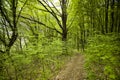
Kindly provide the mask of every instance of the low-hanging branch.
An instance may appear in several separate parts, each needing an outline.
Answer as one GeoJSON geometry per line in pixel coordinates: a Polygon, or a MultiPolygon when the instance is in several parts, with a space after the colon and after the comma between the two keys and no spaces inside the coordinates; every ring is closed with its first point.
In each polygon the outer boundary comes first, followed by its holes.
{"type": "MultiPolygon", "coordinates": [[[[37,10],[39,10],[47,13],[51,13],[52,15],[52,12],[48,12],[47,10],[35,7],[33,7],[37,10]]],[[[57,13],[54,13],[58,16],[61,17],[61,15],[57,13]]]]}
{"type": "Polygon", "coordinates": [[[47,28],[54,30],[60,34],[63,34],[55,28],[56,27],[52,28],[41,22],[34,19],[29,18],[24,16],[19,16],[22,18],[35,22],[46,27],[47,28]]]}
{"type": "Polygon", "coordinates": [[[17,17],[16,24],[18,23],[20,16],[21,13],[23,9],[27,3],[28,0],[26,0],[20,10],[17,17]]]}

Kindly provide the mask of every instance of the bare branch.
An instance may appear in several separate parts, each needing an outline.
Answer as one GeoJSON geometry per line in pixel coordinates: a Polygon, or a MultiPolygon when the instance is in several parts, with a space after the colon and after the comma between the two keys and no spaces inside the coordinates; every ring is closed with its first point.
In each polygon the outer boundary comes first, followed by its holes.
{"type": "Polygon", "coordinates": [[[42,1],[38,0],[38,1],[50,14],[53,15],[53,16],[56,20],[61,29],[63,29],[62,25],[56,14],[55,13],[52,8],[48,5],[48,3],[47,3],[43,0],[44,2],[48,6],[48,8],[42,3],[42,1]],[[48,9],[48,8],[50,8],[48,9]],[[51,9],[49,10],[49,9],[51,9]],[[51,10],[51,11],[50,11],[51,10]]]}
{"type": "Polygon", "coordinates": [[[21,8],[21,9],[18,14],[17,18],[16,23],[17,24],[20,17],[20,15],[27,2],[29,0],[26,0],[22,7],[21,8]]]}
{"type": "MultiPolygon", "coordinates": [[[[2,23],[3,27],[4,26],[7,33],[7,36],[10,41],[10,37],[9,32],[7,27],[6,20],[4,18],[2,21],[1,19],[2,23]]],[[[4,39],[4,41],[5,41],[5,40],[4,39]]]]}
{"type": "Polygon", "coordinates": [[[0,11],[3,18],[7,21],[11,28],[12,30],[13,28],[13,27],[9,18],[7,14],[5,8],[3,12],[3,9],[4,7],[1,3],[0,5],[0,11]]]}
{"type": "Polygon", "coordinates": [[[61,15],[60,11],[59,11],[53,3],[53,2],[50,1],[50,2],[55,9],[59,14],[60,15],[61,15]]]}
{"type": "MultiPolygon", "coordinates": [[[[46,10],[35,7],[34,6],[35,9],[45,12],[49,12],[46,10]]],[[[51,13],[50,11],[49,13],[51,13]]]]}
{"type": "Polygon", "coordinates": [[[41,22],[27,17],[21,16],[20,17],[34,22],[35,22],[46,27],[47,28],[54,30],[60,34],[63,34],[55,28],[52,28],[41,22]]]}

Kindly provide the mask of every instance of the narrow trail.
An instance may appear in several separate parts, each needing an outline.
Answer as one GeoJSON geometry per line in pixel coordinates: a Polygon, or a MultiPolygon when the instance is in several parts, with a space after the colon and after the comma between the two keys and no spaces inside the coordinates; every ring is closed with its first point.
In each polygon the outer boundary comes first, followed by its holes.
{"type": "Polygon", "coordinates": [[[57,75],[53,80],[85,80],[85,73],[83,65],[84,67],[84,56],[80,54],[77,54],[77,55],[71,58],[71,59],[63,68],[57,75]]]}

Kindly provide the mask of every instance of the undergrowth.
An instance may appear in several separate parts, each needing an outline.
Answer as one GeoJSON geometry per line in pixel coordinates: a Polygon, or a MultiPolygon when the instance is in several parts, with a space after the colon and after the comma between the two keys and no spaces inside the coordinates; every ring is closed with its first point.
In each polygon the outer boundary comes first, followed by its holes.
{"type": "Polygon", "coordinates": [[[67,55],[63,55],[63,47],[64,47],[61,41],[61,40],[56,39],[52,41],[47,40],[49,39],[39,40],[37,41],[32,39],[33,41],[26,46],[28,47],[24,47],[23,50],[24,51],[15,50],[11,50],[11,53],[8,57],[7,53],[4,58],[5,58],[6,61],[4,63],[4,74],[0,76],[0,80],[47,80],[54,76],[57,72],[63,65],[66,59],[68,59],[72,54],[70,46],[70,44],[68,44],[66,45],[67,49],[67,55]]]}
{"type": "Polygon", "coordinates": [[[120,35],[106,34],[108,35],[97,35],[88,39],[87,48],[85,53],[86,57],[85,68],[87,72],[87,79],[90,80],[120,80],[120,35]]]}

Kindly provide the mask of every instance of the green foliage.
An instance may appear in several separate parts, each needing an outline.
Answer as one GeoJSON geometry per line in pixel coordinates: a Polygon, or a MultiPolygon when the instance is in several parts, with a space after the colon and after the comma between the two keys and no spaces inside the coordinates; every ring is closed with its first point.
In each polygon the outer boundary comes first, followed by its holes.
{"type": "Polygon", "coordinates": [[[79,50],[83,51],[87,46],[86,53],[86,64],[85,66],[88,72],[88,80],[119,80],[120,70],[119,71],[120,65],[120,39],[120,35],[116,35],[120,32],[119,24],[120,26],[120,18],[119,2],[114,5],[114,0],[71,0],[67,2],[67,0],[62,1],[60,0],[22,0],[0,0],[0,72],[0,80],[47,80],[54,76],[64,63],[65,60],[72,56],[72,53],[78,53],[79,50]],[[112,34],[107,34],[109,32],[117,32],[112,34]],[[97,34],[104,34],[106,35],[95,35],[97,34]],[[89,36],[91,39],[86,40],[89,36]],[[73,52],[73,49],[78,51],[73,52]]]}
{"type": "Polygon", "coordinates": [[[120,62],[120,50],[119,48],[120,46],[119,42],[120,44],[120,39],[119,35],[107,34],[109,35],[97,35],[88,40],[88,43],[86,51],[86,62],[85,66],[88,74],[88,79],[90,80],[94,80],[98,79],[103,80],[119,80],[120,78],[119,79],[120,72],[120,68],[119,70],[120,65],[119,60],[120,62]]]}
{"type": "MultiPolygon", "coordinates": [[[[4,62],[5,70],[7,71],[4,71],[6,76],[2,75],[1,75],[2,77],[0,78],[5,78],[5,79],[6,80],[13,79],[28,80],[32,79],[37,80],[45,80],[49,79],[54,76],[64,63],[64,61],[68,58],[67,55],[63,55],[63,42],[59,39],[54,38],[48,39],[47,38],[47,37],[40,35],[37,40],[36,38],[32,36],[28,36],[28,40],[31,42],[27,42],[27,47],[23,46],[24,48],[22,49],[23,51],[16,50],[15,47],[15,45],[11,51],[11,53],[8,57],[7,53],[5,56],[6,61],[4,62]]],[[[69,53],[70,56],[71,54],[70,42],[65,46],[68,48],[67,50],[69,53]]],[[[0,64],[0,65],[4,65],[2,64],[0,64]]],[[[1,80],[5,80],[3,79],[1,79],[1,80]]]]}

